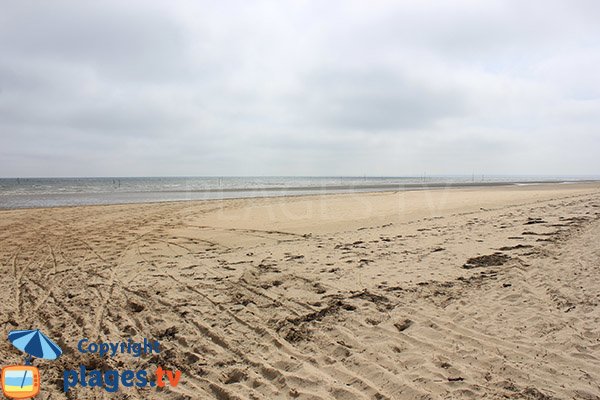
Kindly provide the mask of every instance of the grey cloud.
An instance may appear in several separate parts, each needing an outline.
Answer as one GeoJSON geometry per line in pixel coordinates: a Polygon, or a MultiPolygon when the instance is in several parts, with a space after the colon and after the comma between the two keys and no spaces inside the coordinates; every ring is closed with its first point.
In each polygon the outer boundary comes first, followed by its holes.
{"type": "Polygon", "coordinates": [[[49,175],[309,175],[400,175],[428,173],[470,173],[474,168],[486,173],[600,173],[597,155],[600,143],[600,84],[597,71],[600,6],[594,1],[457,1],[451,3],[338,1],[213,3],[182,0],[167,1],[97,2],[26,0],[2,3],[0,20],[0,176],[49,175]]]}
{"type": "Polygon", "coordinates": [[[325,126],[329,128],[375,131],[403,130],[431,126],[441,119],[458,116],[465,113],[467,106],[466,101],[458,91],[449,88],[437,87],[405,77],[400,73],[381,70],[354,71],[341,69],[335,70],[325,70],[312,73],[302,84],[303,93],[298,100],[297,110],[298,118],[305,121],[308,126],[325,126]]]}
{"type": "Polygon", "coordinates": [[[117,78],[153,80],[176,79],[184,78],[186,74],[187,50],[187,39],[183,30],[176,22],[166,14],[148,7],[128,7],[125,2],[106,3],[61,1],[53,2],[41,2],[23,1],[3,8],[3,22],[0,26],[0,49],[4,54],[17,59],[24,59],[34,62],[77,63],[81,66],[92,69],[101,75],[110,75],[117,78]]]}

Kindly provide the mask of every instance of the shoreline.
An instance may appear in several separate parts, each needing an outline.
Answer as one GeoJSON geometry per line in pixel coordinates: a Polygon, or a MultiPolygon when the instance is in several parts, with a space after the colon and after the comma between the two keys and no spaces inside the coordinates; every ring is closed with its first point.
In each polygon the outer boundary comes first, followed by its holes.
{"type": "Polygon", "coordinates": [[[306,186],[279,188],[263,188],[259,189],[247,188],[200,189],[192,190],[136,191],[129,192],[125,191],[84,193],[80,192],[44,194],[8,195],[4,198],[33,202],[33,204],[5,205],[2,201],[4,196],[0,195],[0,212],[9,210],[99,206],[145,204],[157,204],[204,201],[214,201],[244,199],[278,198],[379,193],[407,192],[412,191],[469,189],[501,187],[526,187],[564,185],[580,186],[599,183],[600,180],[580,180],[576,181],[560,180],[548,181],[486,182],[418,183],[397,184],[363,185],[306,186]],[[250,195],[208,197],[204,198],[160,198],[169,194],[181,195],[192,194],[216,194],[226,194],[233,193],[246,194],[250,195]],[[54,205],[39,204],[40,201],[50,202],[55,201],[54,205]]]}

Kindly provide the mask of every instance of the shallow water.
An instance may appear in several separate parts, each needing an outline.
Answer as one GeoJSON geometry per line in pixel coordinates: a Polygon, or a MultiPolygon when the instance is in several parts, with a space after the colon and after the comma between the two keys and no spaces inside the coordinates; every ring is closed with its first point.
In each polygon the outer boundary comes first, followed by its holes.
{"type": "Polygon", "coordinates": [[[571,182],[596,179],[599,177],[583,176],[572,177],[549,176],[493,176],[489,177],[459,176],[441,176],[437,177],[133,177],[79,178],[0,178],[0,207],[5,209],[16,208],[49,207],[76,205],[119,204],[168,201],[202,200],[234,198],[300,195],[323,193],[340,193],[374,191],[386,191],[470,185],[526,184],[533,182],[571,182]]]}

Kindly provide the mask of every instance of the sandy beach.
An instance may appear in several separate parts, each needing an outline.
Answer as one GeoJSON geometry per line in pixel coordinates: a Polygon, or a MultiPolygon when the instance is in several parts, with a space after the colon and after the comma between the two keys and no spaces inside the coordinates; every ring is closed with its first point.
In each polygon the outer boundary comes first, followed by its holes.
{"type": "MultiPolygon", "coordinates": [[[[3,330],[41,328],[65,350],[57,362],[36,361],[42,376],[41,399],[378,399],[600,399],[600,183],[440,189],[395,192],[16,210],[0,211],[0,320],[3,330]],[[117,394],[77,386],[64,394],[62,372],[82,365],[100,369],[140,369],[160,365],[182,371],[181,383],[175,388],[121,388],[117,394]],[[101,358],[78,353],[76,344],[82,337],[95,341],[122,340],[159,339],[163,351],[151,357],[134,358],[127,354],[101,358]]],[[[1,340],[0,355],[4,366],[23,362],[7,340],[1,340]]]]}

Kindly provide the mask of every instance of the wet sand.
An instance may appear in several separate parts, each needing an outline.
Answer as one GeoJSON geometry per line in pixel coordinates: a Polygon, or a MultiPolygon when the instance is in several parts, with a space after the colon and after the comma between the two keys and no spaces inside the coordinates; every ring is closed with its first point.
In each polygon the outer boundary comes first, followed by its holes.
{"type": "MultiPolygon", "coordinates": [[[[600,183],[583,184],[469,188],[314,196],[0,211],[0,321],[4,330],[40,328],[59,343],[66,352],[57,362],[37,361],[43,379],[40,398],[177,399],[600,399],[600,183]],[[67,397],[63,392],[62,372],[80,365],[101,369],[150,369],[158,365],[183,371],[180,385],[171,390],[123,388],[116,395],[98,389],[74,388],[67,397]],[[158,356],[135,358],[128,354],[99,359],[75,351],[78,339],[117,342],[128,338],[160,340],[163,351],[158,356]]],[[[6,341],[0,341],[2,365],[22,363],[22,356],[6,341]]]]}

